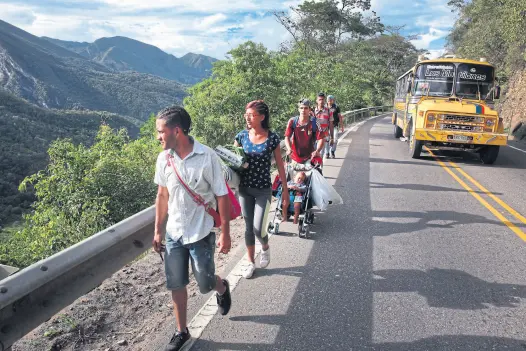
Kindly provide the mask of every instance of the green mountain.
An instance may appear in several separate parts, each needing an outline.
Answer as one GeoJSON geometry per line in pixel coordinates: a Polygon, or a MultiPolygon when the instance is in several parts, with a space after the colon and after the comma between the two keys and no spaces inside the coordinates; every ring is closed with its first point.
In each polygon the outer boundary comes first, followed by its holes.
{"type": "Polygon", "coordinates": [[[216,59],[202,55],[190,53],[180,58],[174,56],[165,52],[154,46],[135,40],[126,37],[116,36],[118,37],[101,38],[92,43],[64,41],[45,37],[42,38],[52,43],[72,51],[80,55],[103,65],[113,70],[121,72],[132,71],[154,75],[186,84],[195,84],[210,76],[213,62],[217,61],[216,59]]]}
{"type": "Polygon", "coordinates": [[[153,75],[134,72],[118,72],[68,49],[41,38],[35,36],[5,22],[0,20],[0,86],[18,96],[43,107],[54,108],[102,110],[135,117],[145,121],[151,112],[156,112],[171,104],[180,103],[185,94],[184,87],[180,83],[153,75]]]}
{"type": "Polygon", "coordinates": [[[21,213],[29,208],[34,199],[32,193],[18,193],[18,185],[27,176],[33,174],[46,167],[48,160],[47,150],[51,142],[58,138],[70,138],[75,142],[91,145],[102,122],[114,128],[126,128],[130,136],[134,137],[138,135],[141,122],[135,119],[105,112],[56,110],[41,108],[0,89],[0,228],[11,222],[20,218],[21,213]]]}

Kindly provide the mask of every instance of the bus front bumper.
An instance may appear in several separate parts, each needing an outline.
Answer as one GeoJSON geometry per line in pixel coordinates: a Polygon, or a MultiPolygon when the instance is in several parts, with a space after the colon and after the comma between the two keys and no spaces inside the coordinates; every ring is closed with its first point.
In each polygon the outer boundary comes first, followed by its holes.
{"type": "Polygon", "coordinates": [[[508,137],[507,134],[489,133],[460,132],[454,131],[421,129],[417,129],[415,135],[415,139],[427,142],[436,143],[443,143],[454,147],[455,144],[463,145],[475,145],[477,146],[494,145],[502,146],[507,145],[507,141],[508,137]]]}

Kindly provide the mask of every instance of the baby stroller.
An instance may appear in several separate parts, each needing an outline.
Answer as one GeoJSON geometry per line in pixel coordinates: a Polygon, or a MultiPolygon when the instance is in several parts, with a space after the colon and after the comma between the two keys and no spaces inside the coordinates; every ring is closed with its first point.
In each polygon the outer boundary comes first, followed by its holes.
{"type": "MultiPolygon", "coordinates": [[[[311,187],[311,172],[316,171],[321,172],[321,160],[313,160],[310,167],[303,170],[306,175],[305,184],[307,189],[304,194],[299,217],[298,220],[298,234],[300,238],[308,238],[310,234],[309,226],[314,223],[314,214],[312,210],[311,187]]],[[[272,188],[272,194],[277,200],[276,210],[275,210],[273,219],[268,223],[268,232],[274,234],[279,234],[279,226],[282,219],[282,182],[277,175],[272,188]]],[[[292,194],[287,214],[289,218],[294,215],[294,197],[292,194]]],[[[287,166],[287,183],[292,177],[292,170],[289,163],[287,166]]]]}

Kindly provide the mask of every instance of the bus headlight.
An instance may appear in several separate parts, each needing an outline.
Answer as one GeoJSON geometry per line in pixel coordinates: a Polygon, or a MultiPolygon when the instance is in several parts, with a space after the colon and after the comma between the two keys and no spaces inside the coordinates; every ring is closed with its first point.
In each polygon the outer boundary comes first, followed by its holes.
{"type": "Polygon", "coordinates": [[[433,123],[436,119],[436,118],[435,114],[428,114],[427,116],[427,120],[429,123],[433,123]]]}
{"type": "Polygon", "coordinates": [[[486,125],[489,127],[491,127],[495,125],[495,120],[491,119],[487,119],[486,121],[486,125]]]}

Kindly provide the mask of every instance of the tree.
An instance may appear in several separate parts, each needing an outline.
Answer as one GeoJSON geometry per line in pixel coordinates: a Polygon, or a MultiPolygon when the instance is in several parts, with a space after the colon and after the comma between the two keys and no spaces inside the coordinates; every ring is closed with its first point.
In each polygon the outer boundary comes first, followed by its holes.
{"type": "Polygon", "coordinates": [[[526,30],[526,0],[508,0],[504,1],[480,0],[467,1],[463,0],[453,0],[448,3],[459,16],[451,33],[448,38],[449,46],[457,53],[464,57],[475,59],[485,57],[500,68],[509,73],[524,66],[525,60],[526,38],[524,34],[526,30]]]}
{"type": "Polygon", "coordinates": [[[74,244],[152,205],[154,201],[156,188],[153,182],[155,162],[160,148],[158,143],[153,137],[152,123],[148,123],[142,131],[146,135],[132,142],[124,129],[116,131],[107,126],[102,126],[92,147],[76,145],[69,139],[61,139],[53,142],[48,151],[49,163],[46,169],[26,178],[19,188],[23,191],[29,187],[34,187],[38,199],[33,206],[33,213],[26,215],[23,227],[0,245],[0,262],[19,267],[24,267],[38,260],[49,256],[74,244]]]}
{"type": "Polygon", "coordinates": [[[274,14],[277,19],[292,36],[297,44],[302,43],[307,44],[303,47],[317,51],[327,51],[332,52],[337,49],[339,45],[346,41],[371,37],[383,31],[384,27],[373,10],[371,17],[364,17],[363,12],[371,9],[371,0],[325,0],[323,1],[306,1],[298,6],[291,8],[292,14],[285,12],[275,12],[274,14]]]}

